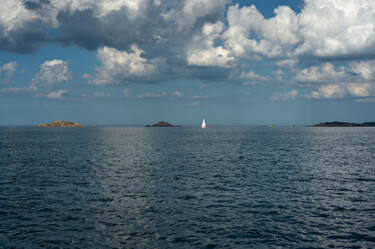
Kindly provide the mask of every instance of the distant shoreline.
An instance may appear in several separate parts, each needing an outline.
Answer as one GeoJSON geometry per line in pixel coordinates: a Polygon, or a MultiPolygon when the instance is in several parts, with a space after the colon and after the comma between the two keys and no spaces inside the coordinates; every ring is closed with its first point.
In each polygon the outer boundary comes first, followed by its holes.
{"type": "Polygon", "coordinates": [[[371,122],[357,123],[352,123],[344,122],[335,121],[331,122],[328,122],[320,123],[312,126],[315,127],[375,127],[375,122],[371,122]]]}

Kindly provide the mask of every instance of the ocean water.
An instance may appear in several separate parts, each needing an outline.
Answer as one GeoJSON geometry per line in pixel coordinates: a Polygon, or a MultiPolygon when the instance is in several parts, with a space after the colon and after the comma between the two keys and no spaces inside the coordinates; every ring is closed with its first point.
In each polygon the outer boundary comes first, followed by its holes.
{"type": "Polygon", "coordinates": [[[276,248],[336,248],[375,248],[375,128],[324,128],[302,127],[289,128],[215,127],[204,129],[190,127],[172,128],[115,127],[79,128],[32,128],[2,127],[0,131],[0,248],[276,248]]]}

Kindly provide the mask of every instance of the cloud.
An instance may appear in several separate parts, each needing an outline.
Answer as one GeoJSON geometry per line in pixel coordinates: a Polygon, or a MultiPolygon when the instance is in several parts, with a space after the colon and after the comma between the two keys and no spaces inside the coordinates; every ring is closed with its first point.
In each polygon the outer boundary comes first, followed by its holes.
{"type": "Polygon", "coordinates": [[[47,94],[46,97],[52,99],[65,99],[70,91],[67,89],[61,89],[57,91],[53,91],[47,94]]]}
{"type": "Polygon", "coordinates": [[[319,66],[313,66],[308,68],[296,70],[296,75],[293,79],[293,81],[301,83],[334,83],[353,82],[357,82],[362,83],[375,80],[375,60],[369,60],[367,61],[352,62],[347,66],[341,66],[336,68],[332,63],[324,63],[319,66]]]}
{"type": "Polygon", "coordinates": [[[139,95],[138,96],[139,99],[154,98],[162,98],[166,96],[166,94],[164,91],[162,94],[148,93],[146,93],[139,95]]]}
{"type": "Polygon", "coordinates": [[[274,10],[276,16],[269,19],[265,19],[262,14],[258,11],[254,5],[248,7],[246,6],[240,8],[238,4],[229,7],[227,13],[228,28],[223,34],[222,39],[225,45],[236,57],[250,59],[258,59],[262,57],[273,58],[292,56],[294,47],[300,42],[300,38],[298,34],[298,17],[288,6],[280,6],[274,10]]]}
{"type": "Polygon", "coordinates": [[[309,95],[305,96],[308,98],[315,99],[327,99],[342,98],[348,96],[350,96],[360,98],[365,98],[369,97],[374,96],[374,88],[371,84],[367,83],[342,83],[344,84],[326,85],[325,85],[318,87],[317,91],[312,91],[309,95]]]}
{"type": "Polygon", "coordinates": [[[118,83],[136,81],[148,81],[152,82],[155,78],[160,79],[156,76],[159,74],[158,67],[164,63],[162,59],[154,59],[148,60],[141,55],[144,54],[144,50],[139,49],[137,45],[132,45],[129,52],[125,51],[120,51],[114,48],[104,47],[98,50],[97,57],[101,62],[102,66],[96,68],[96,73],[95,78],[89,81],[92,84],[97,84],[97,85],[118,83]]]}
{"type": "Polygon", "coordinates": [[[196,96],[198,95],[194,96],[193,95],[192,99],[207,99],[212,97],[210,96],[196,96]]]}
{"type": "Polygon", "coordinates": [[[86,79],[91,79],[92,77],[93,76],[87,73],[84,73],[81,77],[81,78],[86,79]]]}
{"type": "Polygon", "coordinates": [[[24,1],[16,0],[3,0],[1,3],[2,5],[0,9],[0,50],[12,52],[25,53],[35,52],[46,40],[46,35],[43,31],[44,25],[49,26],[42,14],[34,10],[28,9],[24,1]]]}
{"type": "Polygon", "coordinates": [[[277,81],[283,82],[287,82],[284,80],[283,81],[282,75],[283,77],[284,73],[281,69],[276,70],[272,71],[272,75],[273,75],[275,76],[277,81]]]}
{"type": "Polygon", "coordinates": [[[280,6],[274,10],[276,16],[266,20],[253,4],[253,6],[240,8],[238,4],[229,7],[227,12],[228,20],[228,29],[224,32],[223,39],[227,49],[229,48],[236,56],[246,58],[255,59],[261,57],[271,58],[290,57],[289,61],[282,60],[277,64],[282,67],[292,67],[296,62],[293,56],[312,56],[318,58],[357,58],[364,55],[369,56],[375,56],[375,33],[373,24],[375,20],[375,6],[371,1],[365,0],[352,1],[348,0],[306,0],[300,14],[294,13],[289,7],[280,6]]]}
{"type": "Polygon", "coordinates": [[[33,87],[10,87],[8,88],[4,88],[0,90],[0,93],[7,94],[37,94],[37,89],[33,87]]]}
{"type": "Polygon", "coordinates": [[[49,61],[45,61],[40,67],[40,71],[32,80],[32,86],[36,87],[40,87],[41,86],[48,90],[49,90],[59,83],[68,81],[72,79],[72,73],[73,72],[69,71],[68,64],[66,61],[58,60],[53,60],[49,61]]]}
{"type": "Polygon", "coordinates": [[[289,58],[291,59],[286,59],[277,61],[276,64],[279,67],[288,68],[292,68],[296,66],[299,62],[300,61],[296,58],[289,58]]]}
{"type": "Polygon", "coordinates": [[[297,55],[308,54],[320,58],[336,58],[340,57],[349,58],[354,58],[364,55],[374,55],[375,51],[374,47],[375,43],[374,30],[375,10],[375,6],[372,1],[364,0],[350,1],[352,0],[305,0],[305,5],[299,17],[299,32],[302,38],[301,44],[296,48],[295,53],[297,55]]]}
{"type": "Polygon", "coordinates": [[[293,89],[289,92],[285,93],[275,93],[274,95],[270,97],[270,99],[275,100],[283,100],[285,101],[291,99],[295,99],[297,97],[298,93],[299,92],[295,89],[293,89]]]}
{"type": "MultiPolygon", "coordinates": [[[[97,67],[95,75],[84,74],[82,77],[92,84],[117,84],[135,82],[158,82],[178,78],[198,79],[216,81],[232,80],[250,61],[267,60],[277,60],[275,65],[282,68],[293,68],[308,57],[326,61],[340,59],[356,59],[360,57],[375,58],[375,4],[369,0],[305,0],[300,13],[295,12],[287,6],[279,6],[274,10],[275,16],[266,19],[254,5],[250,6],[233,5],[227,0],[82,0],[59,1],[55,0],[3,0],[0,12],[0,50],[21,53],[32,53],[45,43],[51,42],[65,46],[75,45],[81,48],[96,51],[101,66],[97,67]]],[[[340,78],[340,68],[334,68],[331,75],[319,66],[299,73],[297,80],[301,82],[322,81],[340,78]]],[[[55,85],[41,71],[33,80],[33,86],[51,88],[55,85]]],[[[351,71],[347,68],[346,74],[356,74],[363,78],[374,76],[367,74],[371,69],[360,65],[351,71]]],[[[255,81],[265,82],[263,77],[250,70],[254,74],[248,83],[253,85],[255,81]]]]}
{"type": "Polygon", "coordinates": [[[183,93],[176,91],[171,94],[171,95],[175,97],[179,98],[183,97],[183,93]]]}
{"type": "Polygon", "coordinates": [[[18,64],[16,61],[12,61],[12,62],[7,63],[0,67],[0,83],[8,83],[11,79],[15,72],[17,68],[18,64]],[[4,78],[3,76],[4,73],[4,78]]]}
{"type": "Polygon", "coordinates": [[[132,96],[131,91],[131,89],[127,88],[126,87],[123,91],[123,96],[127,98],[131,97],[132,96]]]}
{"type": "Polygon", "coordinates": [[[297,69],[296,76],[293,80],[297,82],[304,83],[321,83],[336,82],[345,79],[346,74],[345,69],[344,67],[340,67],[336,70],[335,66],[331,63],[325,63],[320,66],[314,66],[300,70],[298,70],[297,69]]]}
{"type": "Polygon", "coordinates": [[[340,98],[344,96],[345,94],[345,90],[341,87],[338,85],[323,85],[325,86],[320,86],[318,89],[318,91],[313,91],[306,97],[314,99],[327,98],[340,98]]]}
{"type": "Polygon", "coordinates": [[[185,104],[188,106],[195,107],[200,105],[200,103],[198,102],[193,102],[185,104]]]}
{"type": "Polygon", "coordinates": [[[262,76],[255,73],[252,70],[247,73],[243,72],[241,74],[241,78],[254,81],[269,81],[269,78],[267,77],[262,76]]]}
{"type": "Polygon", "coordinates": [[[97,91],[93,93],[93,97],[96,98],[111,98],[112,96],[111,94],[107,93],[99,92],[97,91]]]}

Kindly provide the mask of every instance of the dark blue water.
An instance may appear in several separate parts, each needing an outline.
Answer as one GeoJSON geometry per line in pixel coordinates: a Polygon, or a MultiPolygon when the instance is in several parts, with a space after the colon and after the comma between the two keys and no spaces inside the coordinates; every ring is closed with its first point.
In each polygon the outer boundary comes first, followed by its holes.
{"type": "Polygon", "coordinates": [[[0,128],[0,248],[249,248],[282,247],[287,248],[330,247],[375,248],[375,128],[216,128],[152,128],[100,127],[95,128],[0,128]]]}

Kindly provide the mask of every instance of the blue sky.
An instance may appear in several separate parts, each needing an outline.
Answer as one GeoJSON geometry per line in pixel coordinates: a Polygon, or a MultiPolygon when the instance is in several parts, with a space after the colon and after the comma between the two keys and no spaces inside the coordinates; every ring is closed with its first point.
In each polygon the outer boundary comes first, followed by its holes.
{"type": "Polygon", "coordinates": [[[61,119],[86,124],[113,125],[143,125],[155,123],[162,120],[181,125],[199,125],[204,117],[209,125],[308,125],[324,121],[336,120],[354,122],[375,121],[375,3],[370,0],[307,0],[303,1],[291,0],[266,1],[188,0],[184,1],[170,0],[75,0],[69,1],[47,0],[5,0],[0,11],[0,125],[33,125],[61,119]]]}

